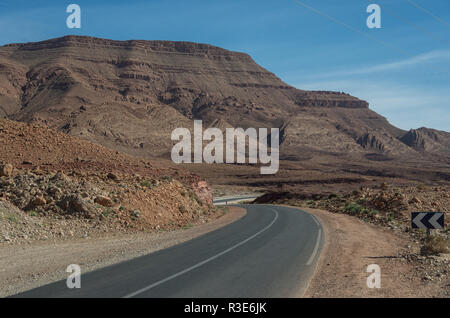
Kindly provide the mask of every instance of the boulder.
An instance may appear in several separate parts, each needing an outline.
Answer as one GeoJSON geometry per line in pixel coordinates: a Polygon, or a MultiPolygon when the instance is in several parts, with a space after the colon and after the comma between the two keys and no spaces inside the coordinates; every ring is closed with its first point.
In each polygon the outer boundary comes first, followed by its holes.
{"type": "Polygon", "coordinates": [[[68,177],[63,173],[65,172],[59,171],[49,180],[55,181],[56,180],[64,181],[68,180],[68,177]]]}
{"type": "Polygon", "coordinates": [[[2,176],[11,177],[13,173],[13,169],[14,169],[12,165],[10,164],[3,164],[5,165],[0,165],[0,177],[2,176]]]}
{"type": "Polygon", "coordinates": [[[55,198],[59,197],[62,193],[61,189],[60,189],[57,187],[53,187],[49,188],[47,192],[53,197],[55,198]]]}
{"type": "Polygon", "coordinates": [[[113,205],[113,201],[109,198],[103,196],[99,196],[95,198],[94,202],[105,207],[112,207],[113,205]]]}
{"type": "Polygon", "coordinates": [[[41,206],[45,205],[47,202],[44,197],[40,196],[36,196],[32,201],[31,203],[33,207],[41,206]]]}
{"type": "Polygon", "coordinates": [[[212,189],[206,181],[199,181],[197,182],[192,184],[192,187],[194,191],[200,200],[204,203],[208,204],[212,204],[213,202],[213,198],[212,189]]]}
{"type": "Polygon", "coordinates": [[[111,172],[109,174],[108,172],[107,178],[112,180],[117,181],[119,180],[119,177],[115,174],[111,172]]]}
{"type": "Polygon", "coordinates": [[[76,195],[69,195],[62,198],[58,205],[65,211],[69,213],[78,212],[78,213],[82,213],[88,215],[92,212],[88,204],[80,197],[76,195]]]}

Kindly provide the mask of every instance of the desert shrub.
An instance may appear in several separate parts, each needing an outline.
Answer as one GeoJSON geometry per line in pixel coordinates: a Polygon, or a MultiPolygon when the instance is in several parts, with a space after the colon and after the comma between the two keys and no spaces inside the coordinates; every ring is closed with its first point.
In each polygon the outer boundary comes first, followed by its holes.
{"type": "Polygon", "coordinates": [[[8,215],[7,218],[10,222],[15,223],[19,222],[18,221],[16,217],[17,216],[12,215],[8,215]]]}
{"type": "Polygon", "coordinates": [[[426,185],[422,183],[422,184],[417,185],[417,189],[421,191],[422,191],[426,190],[426,185]]]}
{"type": "Polygon", "coordinates": [[[179,210],[183,215],[186,211],[186,209],[184,205],[180,205],[179,208],[179,210]]]}
{"type": "Polygon", "coordinates": [[[150,182],[146,180],[142,182],[139,184],[143,187],[145,187],[150,188],[151,186],[150,182]]]}
{"type": "Polygon", "coordinates": [[[223,213],[225,214],[229,212],[229,208],[224,206],[219,206],[219,209],[222,210],[223,213]]]}
{"type": "Polygon", "coordinates": [[[389,222],[393,221],[394,219],[395,214],[392,212],[390,212],[386,214],[386,220],[389,222]]]}
{"type": "Polygon", "coordinates": [[[185,230],[190,228],[193,227],[193,224],[189,223],[185,225],[184,224],[183,229],[185,229],[185,230]]]}
{"type": "Polygon", "coordinates": [[[358,204],[356,203],[347,203],[344,208],[345,211],[353,214],[357,214],[361,213],[364,208],[358,204]]]}
{"type": "Polygon", "coordinates": [[[191,199],[196,201],[198,205],[203,206],[203,201],[201,200],[200,199],[195,192],[191,191],[190,193],[190,197],[191,199]]]}
{"type": "Polygon", "coordinates": [[[161,177],[161,179],[165,181],[172,182],[173,180],[174,179],[170,176],[165,176],[167,175],[161,177]]]}
{"type": "Polygon", "coordinates": [[[449,253],[450,251],[450,244],[448,240],[444,237],[440,235],[430,235],[425,239],[423,244],[421,248],[421,254],[424,255],[437,255],[441,253],[449,253]]]}
{"type": "Polygon", "coordinates": [[[112,214],[114,213],[113,209],[109,208],[107,209],[103,211],[102,210],[102,215],[105,217],[107,217],[112,214]]]}
{"type": "Polygon", "coordinates": [[[358,199],[357,202],[357,203],[361,205],[366,203],[367,200],[364,198],[360,198],[362,199],[358,199]]]}

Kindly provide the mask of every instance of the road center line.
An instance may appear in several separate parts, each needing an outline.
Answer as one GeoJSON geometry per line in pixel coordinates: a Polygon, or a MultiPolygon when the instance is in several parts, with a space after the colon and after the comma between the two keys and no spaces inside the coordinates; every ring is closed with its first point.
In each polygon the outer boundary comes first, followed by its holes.
{"type": "Polygon", "coordinates": [[[213,256],[201,262],[186,269],[168,277],[154,283],[135,292],[128,294],[122,298],[130,298],[136,296],[149,290],[166,282],[184,274],[197,268],[207,263],[212,261],[244,244],[256,237],[271,227],[275,223],[278,218],[278,212],[274,209],[268,208],[275,212],[275,216],[271,223],[263,229],[248,238],[225,250],[220,253],[213,256]]]}

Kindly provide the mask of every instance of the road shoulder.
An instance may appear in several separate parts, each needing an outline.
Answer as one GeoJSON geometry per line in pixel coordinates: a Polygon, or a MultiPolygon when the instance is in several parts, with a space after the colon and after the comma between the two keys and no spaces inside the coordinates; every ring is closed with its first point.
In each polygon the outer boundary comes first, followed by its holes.
{"type": "Polygon", "coordinates": [[[228,213],[212,222],[195,226],[189,229],[165,232],[110,235],[99,238],[76,239],[62,242],[38,242],[20,245],[0,245],[0,297],[4,297],[38,287],[56,281],[67,278],[68,274],[65,270],[69,264],[80,264],[83,273],[148,254],[195,238],[229,224],[241,218],[246,214],[246,210],[238,207],[229,207],[228,213]]]}
{"type": "Polygon", "coordinates": [[[447,297],[445,289],[446,282],[441,280],[425,281],[418,275],[414,266],[401,256],[407,250],[410,243],[407,238],[377,226],[366,223],[361,220],[351,216],[314,209],[306,208],[300,208],[317,217],[323,226],[324,232],[324,244],[315,274],[309,284],[304,297],[434,297],[447,297]],[[369,264],[376,264],[380,266],[381,272],[381,288],[367,288],[367,281],[370,274],[366,272],[369,264]]]}

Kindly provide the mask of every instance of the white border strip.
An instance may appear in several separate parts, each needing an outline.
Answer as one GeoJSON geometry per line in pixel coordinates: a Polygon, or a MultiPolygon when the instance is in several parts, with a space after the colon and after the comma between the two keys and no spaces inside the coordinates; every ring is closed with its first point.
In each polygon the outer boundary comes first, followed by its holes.
{"type": "Polygon", "coordinates": [[[306,265],[311,265],[318,251],[319,245],[321,238],[321,230],[319,227],[318,234],[315,246],[313,252],[310,257],[306,265]]]}

